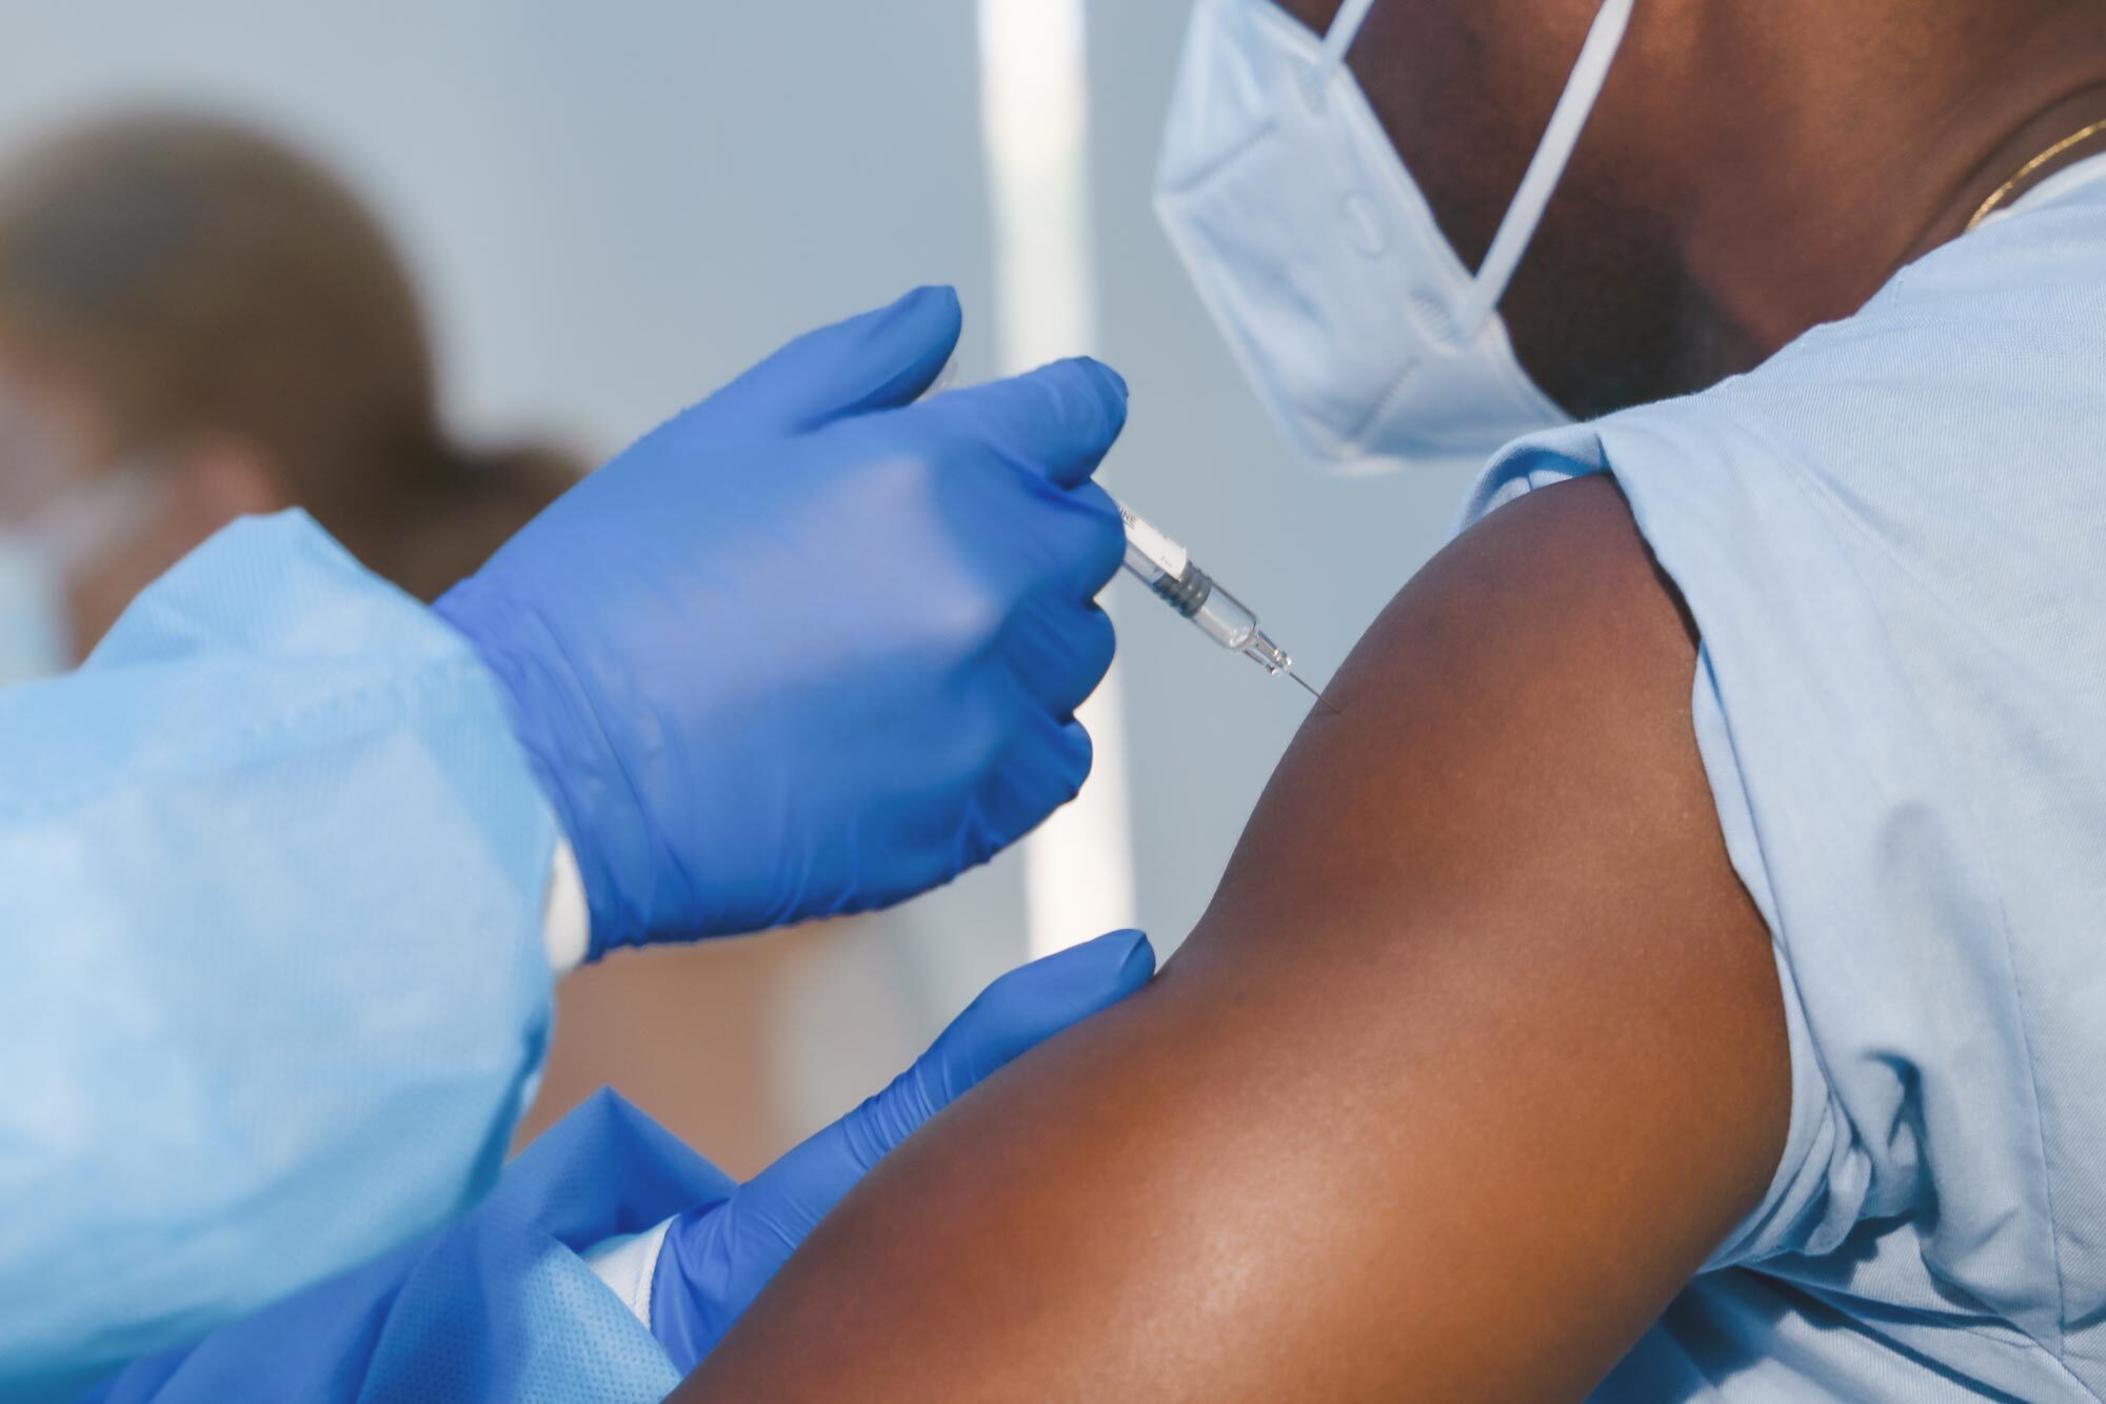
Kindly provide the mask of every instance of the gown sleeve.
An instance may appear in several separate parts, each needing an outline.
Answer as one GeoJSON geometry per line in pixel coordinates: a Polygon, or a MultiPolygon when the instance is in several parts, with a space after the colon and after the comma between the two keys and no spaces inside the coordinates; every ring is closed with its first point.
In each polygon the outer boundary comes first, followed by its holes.
{"type": "Polygon", "coordinates": [[[234,523],[142,594],[80,671],[0,691],[0,1205],[0,1397],[65,1397],[121,1362],[185,1342],[429,1229],[478,1199],[491,1183],[541,1064],[552,1013],[543,916],[558,828],[509,729],[496,688],[465,642],[422,606],[366,572],[301,513],[234,523]]]}
{"type": "Polygon", "coordinates": [[[245,1400],[459,1404],[655,1404],[679,1383],[680,1373],[631,1307],[594,1272],[592,1246],[728,1198],[735,1183],[619,1097],[605,1090],[573,1111],[512,1162],[489,1197],[461,1219],[183,1348],[140,1360],[95,1388],[80,1404],[218,1404],[245,1400]]]}

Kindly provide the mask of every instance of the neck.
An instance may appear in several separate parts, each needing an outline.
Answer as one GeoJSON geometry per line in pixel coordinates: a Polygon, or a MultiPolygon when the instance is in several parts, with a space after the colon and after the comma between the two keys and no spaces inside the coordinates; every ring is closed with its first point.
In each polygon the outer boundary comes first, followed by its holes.
{"type": "Polygon", "coordinates": [[[1975,219],[1994,210],[2007,210],[2024,198],[2028,192],[2061,170],[2106,151],[2106,80],[2090,83],[2049,104],[2009,134],[1983,162],[1972,185],[1956,203],[1948,203],[1927,226],[1908,256],[1911,260],[1968,231],[1975,219]]]}
{"type": "MultiPolygon", "coordinates": [[[[2089,6],[2042,5],[2021,22],[1989,5],[1983,18],[1887,20],[1841,42],[1795,53],[1773,39],[1764,55],[1760,21],[1748,21],[1748,53],[1763,55],[1739,84],[1718,145],[1698,153],[1708,170],[1686,172],[1692,216],[1681,230],[1681,253],[1696,299],[1716,321],[1694,339],[1693,356],[1722,345],[1765,357],[1813,325],[1851,315],[1904,265],[1963,234],[1976,210],[2042,152],[2106,114],[2106,34],[2089,6]]],[[[2106,149],[2104,132],[2037,166],[2006,193],[2005,207],[2055,171],[2106,149]]],[[[1775,23],[1773,34],[1820,33],[1823,25],[1775,23]]]]}

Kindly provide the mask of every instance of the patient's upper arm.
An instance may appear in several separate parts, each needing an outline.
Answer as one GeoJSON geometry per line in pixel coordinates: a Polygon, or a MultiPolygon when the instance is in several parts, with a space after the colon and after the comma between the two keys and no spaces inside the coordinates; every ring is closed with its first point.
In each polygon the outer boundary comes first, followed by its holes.
{"type": "Polygon", "coordinates": [[[1401,593],[1366,638],[1277,771],[1208,914],[1153,987],[1000,1074],[887,1161],[814,1236],[681,1396],[692,1401],[1577,1399],[1606,1370],[1763,1191],[1782,1145],[1790,1084],[1783,1015],[1765,930],[1727,864],[1690,726],[1694,646],[1612,483],[1593,478],[1524,497],[1456,541],[1401,593]]]}

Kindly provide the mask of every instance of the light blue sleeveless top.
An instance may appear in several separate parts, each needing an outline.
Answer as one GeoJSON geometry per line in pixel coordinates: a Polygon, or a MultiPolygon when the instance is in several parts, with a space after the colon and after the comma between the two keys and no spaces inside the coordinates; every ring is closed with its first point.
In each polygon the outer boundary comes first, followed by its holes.
{"type": "Polygon", "coordinates": [[[1684,594],[1703,635],[1692,707],[1729,855],[1771,929],[1791,1037],[1793,1096],[1788,1145],[1765,1200],[1595,1396],[1598,1401],[2090,1400],[2106,1393],[2106,421],[2106,183],[2076,175],[1901,272],[1858,316],[1811,331],[1756,371],[1694,396],[1521,441],[1494,461],[1471,498],[1468,521],[1533,488],[1594,472],[1614,473],[1649,544],[1684,594]]]}

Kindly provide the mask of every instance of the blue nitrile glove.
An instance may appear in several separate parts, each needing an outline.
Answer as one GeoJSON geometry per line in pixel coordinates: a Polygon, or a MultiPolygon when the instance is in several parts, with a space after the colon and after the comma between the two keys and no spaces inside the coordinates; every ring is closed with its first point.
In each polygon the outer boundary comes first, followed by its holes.
{"type": "Polygon", "coordinates": [[[725,1200],[675,1218],[663,1239],[650,1289],[650,1328],[683,1375],[695,1368],[816,1225],[880,1159],[958,1096],[1036,1044],[1146,985],[1155,967],[1154,953],[1144,934],[1123,930],[1012,971],[990,986],[907,1072],[844,1118],[796,1147],[725,1200]]]}
{"type": "Polygon", "coordinates": [[[576,853],[591,909],[592,948],[738,932],[890,904],[948,880],[1022,836],[1075,793],[1089,769],[1089,739],[1071,715],[1107,671],[1115,639],[1094,598],[1124,554],[1117,510],[1088,477],[1125,422],[1124,382],[1102,365],[1082,359],[916,403],[952,354],[960,322],[953,292],[925,288],[890,307],[808,335],[647,436],[556,502],[437,604],[501,680],[522,742],[576,853]]]}

